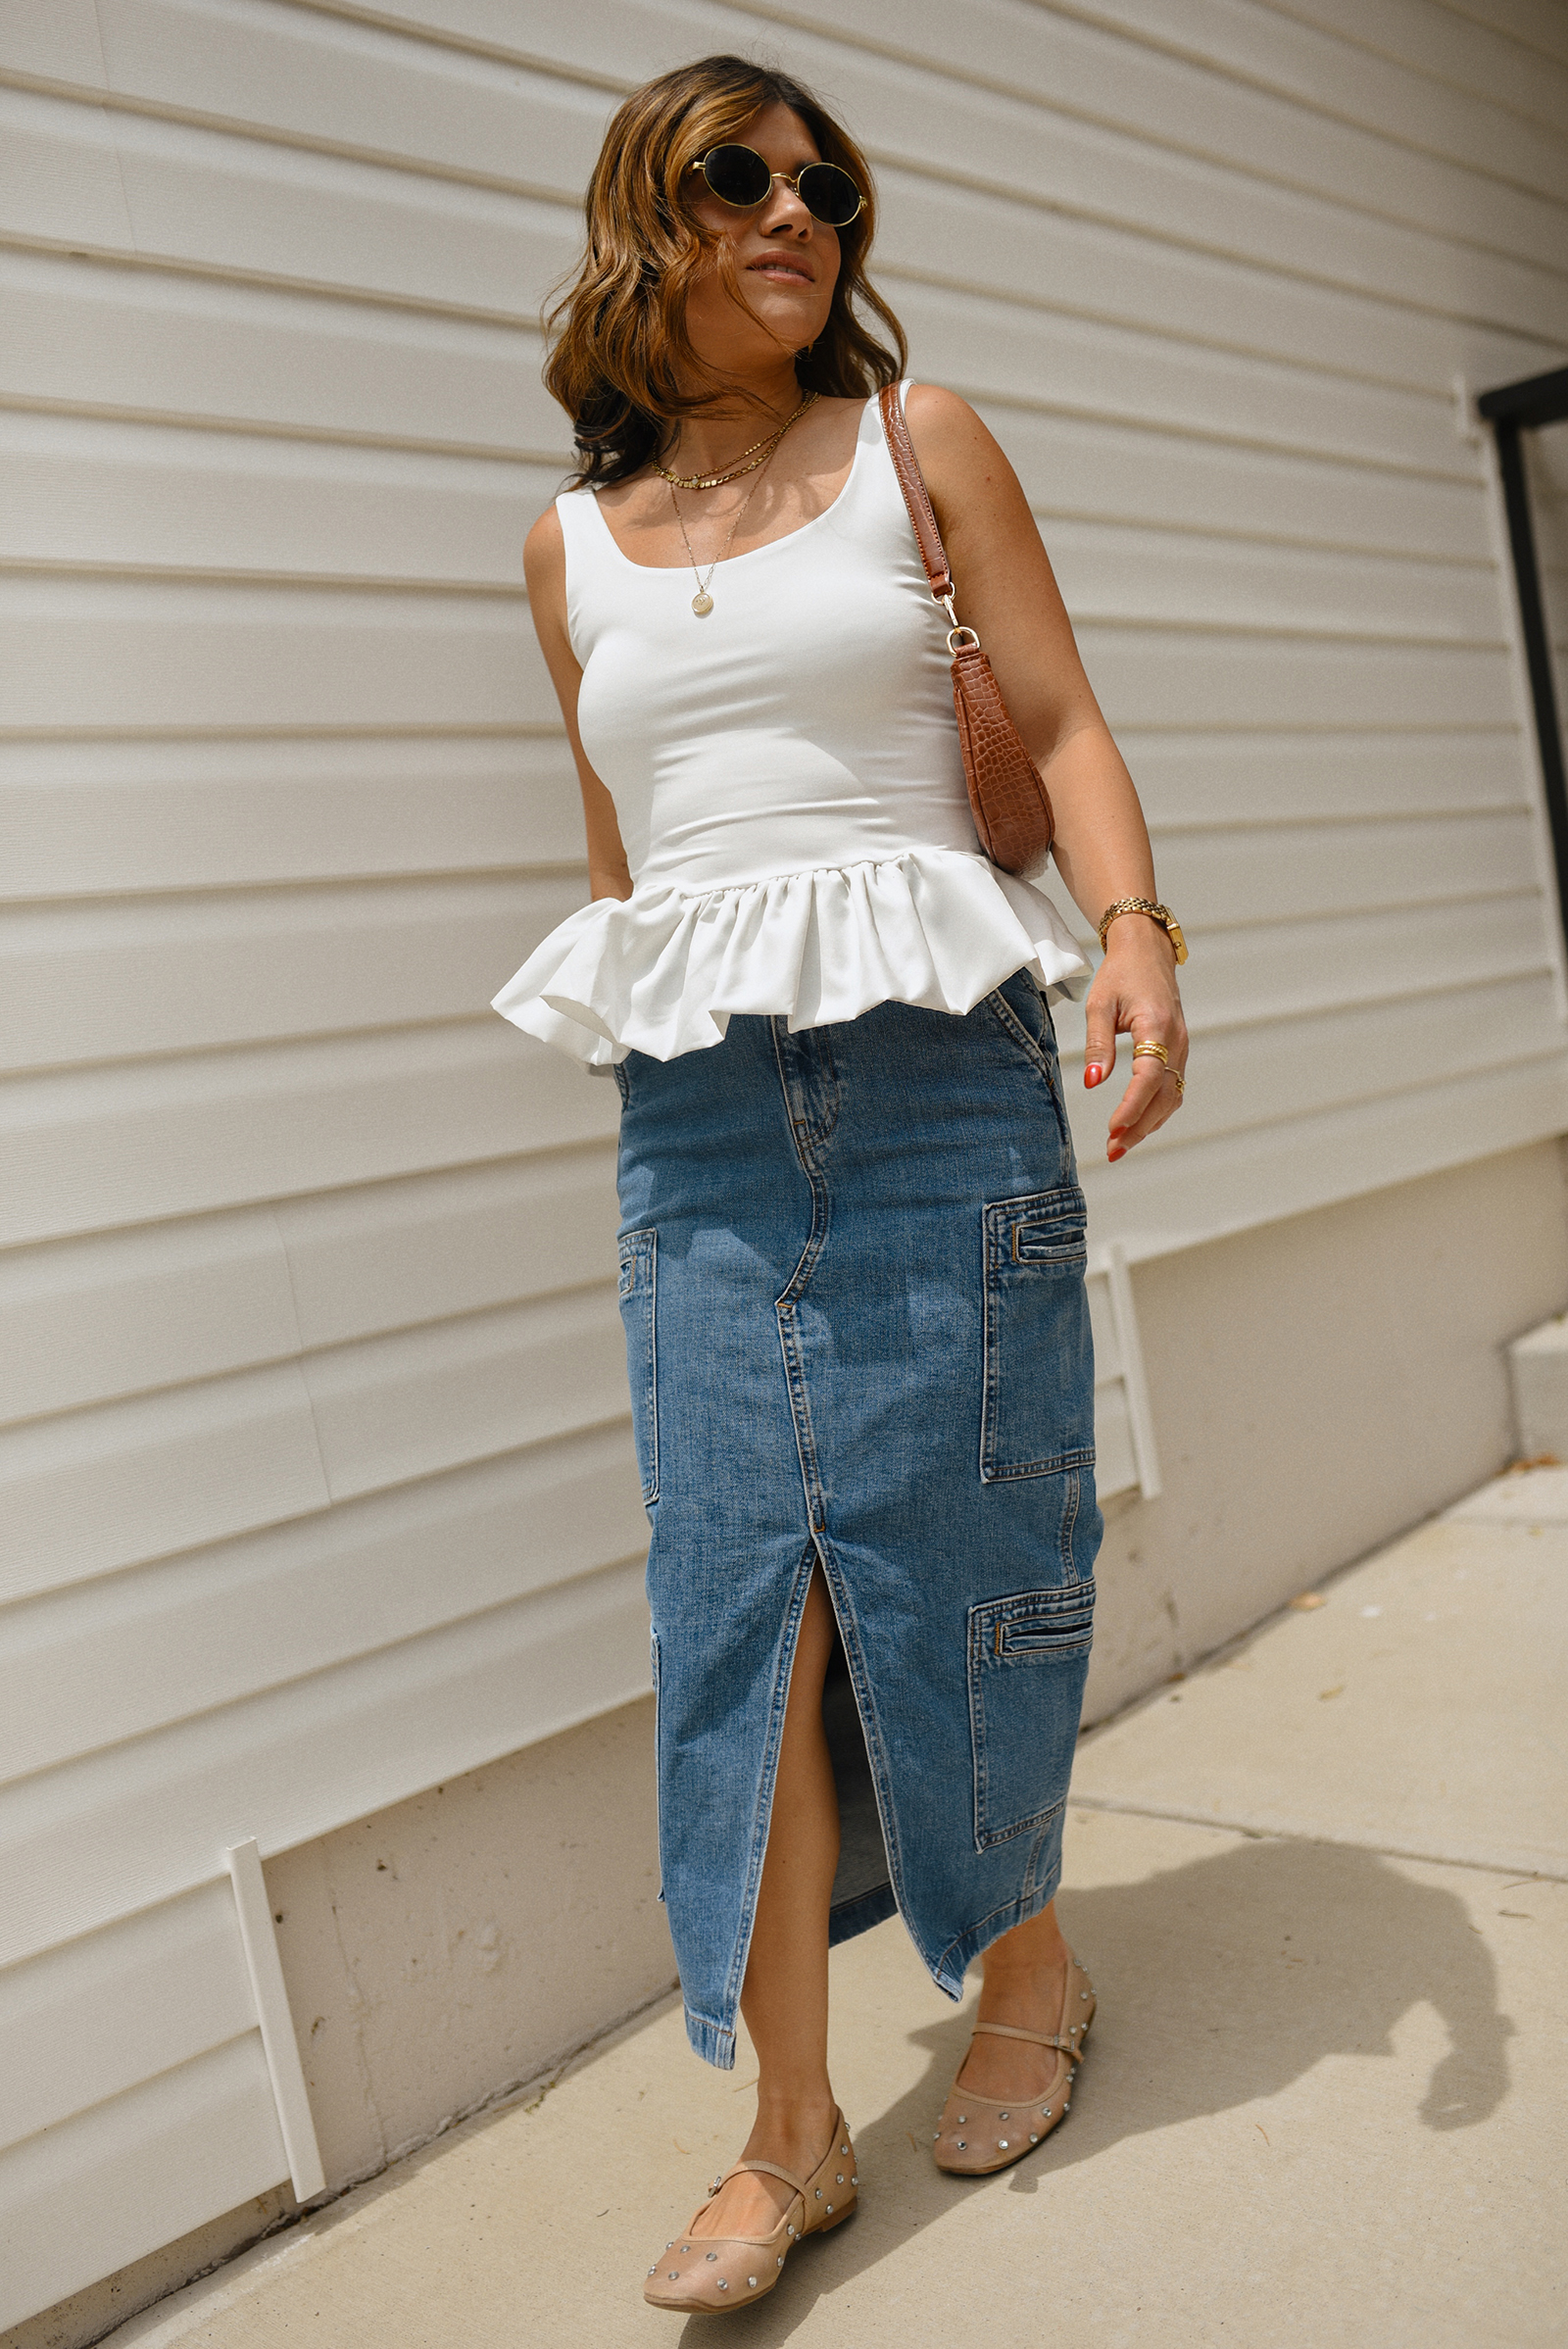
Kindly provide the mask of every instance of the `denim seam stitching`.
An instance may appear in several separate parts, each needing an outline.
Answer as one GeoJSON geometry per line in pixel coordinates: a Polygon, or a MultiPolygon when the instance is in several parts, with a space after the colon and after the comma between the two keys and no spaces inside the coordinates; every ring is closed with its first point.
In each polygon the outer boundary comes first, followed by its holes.
{"type": "Polygon", "coordinates": [[[1063,1148],[1071,1153],[1071,1137],[1052,1059],[1030,1034],[998,987],[985,997],[984,1003],[1010,1038],[1024,1053],[1044,1083],[1051,1099],[1063,1148]]]}

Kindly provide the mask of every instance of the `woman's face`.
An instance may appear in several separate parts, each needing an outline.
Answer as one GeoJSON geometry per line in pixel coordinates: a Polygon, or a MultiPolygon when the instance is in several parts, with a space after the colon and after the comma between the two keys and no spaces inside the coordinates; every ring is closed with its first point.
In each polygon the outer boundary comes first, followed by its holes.
{"type": "MultiPolygon", "coordinates": [[[[736,210],[711,194],[700,173],[689,174],[691,210],[706,228],[728,239],[746,311],[739,310],[715,272],[710,271],[690,291],[685,321],[693,347],[707,365],[726,376],[738,376],[779,363],[813,341],[825,326],[841,261],[837,231],[813,219],[793,188],[775,179],[770,195],[753,211],[736,210]]],[[[806,163],[822,160],[807,124],[791,109],[775,102],[760,110],[735,138],[760,154],[772,171],[794,177],[806,163]]]]}

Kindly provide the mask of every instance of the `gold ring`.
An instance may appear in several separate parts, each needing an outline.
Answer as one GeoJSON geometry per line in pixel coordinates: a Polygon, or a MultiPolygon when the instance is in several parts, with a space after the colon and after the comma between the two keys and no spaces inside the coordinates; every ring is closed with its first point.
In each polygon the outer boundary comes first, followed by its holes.
{"type": "Polygon", "coordinates": [[[1167,1069],[1169,1065],[1166,1048],[1155,1040],[1145,1040],[1134,1044],[1133,1058],[1146,1055],[1157,1057],[1167,1069]]]}
{"type": "Polygon", "coordinates": [[[1185,1076],[1179,1071],[1173,1069],[1168,1072],[1173,1076],[1178,1086],[1178,1092],[1179,1103],[1185,1093],[1185,1076]]]}

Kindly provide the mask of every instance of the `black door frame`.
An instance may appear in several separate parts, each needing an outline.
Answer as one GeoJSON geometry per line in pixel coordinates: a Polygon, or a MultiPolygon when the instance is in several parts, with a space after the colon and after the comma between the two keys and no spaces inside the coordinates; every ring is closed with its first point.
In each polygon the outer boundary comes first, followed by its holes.
{"type": "Polygon", "coordinates": [[[1478,413],[1494,430],[1504,499],[1518,609],[1532,697],[1541,767],[1557,877],[1559,909],[1565,935],[1568,939],[1568,777],[1565,772],[1563,737],[1557,709],[1550,641],[1544,601],[1521,437],[1524,432],[1568,419],[1568,367],[1490,390],[1477,400],[1478,413]]]}

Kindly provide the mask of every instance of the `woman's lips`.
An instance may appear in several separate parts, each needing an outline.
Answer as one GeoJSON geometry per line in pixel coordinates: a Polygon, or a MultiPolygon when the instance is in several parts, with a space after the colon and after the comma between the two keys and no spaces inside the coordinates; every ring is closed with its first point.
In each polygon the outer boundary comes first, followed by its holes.
{"type": "Polygon", "coordinates": [[[767,274],[808,285],[813,282],[809,273],[798,265],[773,256],[748,265],[748,273],[767,274]]]}

